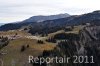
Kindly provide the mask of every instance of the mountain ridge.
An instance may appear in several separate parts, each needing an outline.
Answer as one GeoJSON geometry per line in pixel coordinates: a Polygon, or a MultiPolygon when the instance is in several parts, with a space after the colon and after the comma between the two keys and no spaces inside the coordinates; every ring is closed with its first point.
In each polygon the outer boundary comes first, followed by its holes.
{"type": "Polygon", "coordinates": [[[62,14],[52,15],[48,15],[44,16],[44,15],[33,16],[21,22],[42,22],[48,20],[52,20],[62,18],[70,17],[70,15],[66,13],[62,14]]]}
{"type": "Polygon", "coordinates": [[[67,26],[70,25],[78,25],[88,23],[93,23],[97,25],[100,25],[100,11],[95,11],[90,13],[79,15],[73,15],[69,17],[61,18],[52,20],[48,20],[39,22],[37,21],[38,22],[32,21],[33,22],[30,21],[28,22],[24,20],[24,21],[14,24],[15,23],[11,24],[13,23],[9,24],[7,24],[0,27],[0,31],[10,30],[19,29],[24,26],[28,26],[31,25],[32,29],[33,30],[37,29],[37,26],[39,30],[35,30],[37,31],[41,31],[45,29],[45,28],[49,28],[48,29],[47,31],[52,28],[61,27],[67,26]],[[6,26],[10,25],[9,26],[9,27],[6,26]]]}
{"type": "Polygon", "coordinates": [[[0,23],[0,26],[4,25],[6,23],[0,23]]]}

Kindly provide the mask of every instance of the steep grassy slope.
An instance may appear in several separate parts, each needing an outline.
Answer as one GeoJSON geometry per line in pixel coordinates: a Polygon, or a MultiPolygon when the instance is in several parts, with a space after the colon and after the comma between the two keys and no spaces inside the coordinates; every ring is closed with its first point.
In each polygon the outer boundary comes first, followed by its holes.
{"type": "Polygon", "coordinates": [[[28,61],[29,54],[30,55],[37,56],[41,55],[44,50],[50,50],[55,49],[53,48],[57,45],[53,43],[49,43],[44,40],[46,39],[42,39],[44,42],[44,44],[40,44],[36,42],[38,41],[35,39],[25,38],[25,36],[32,36],[32,35],[26,32],[17,30],[9,30],[11,31],[6,31],[0,32],[0,36],[7,36],[7,35],[11,36],[16,34],[17,32],[17,36],[18,35],[23,37],[14,40],[10,40],[9,44],[5,47],[0,50],[0,53],[4,53],[4,56],[3,54],[1,55],[0,56],[0,60],[1,58],[4,62],[4,66],[9,66],[14,65],[19,66],[28,65],[29,66],[28,61]],[[29,48],[26,48],[24,52],[21,52],[21,47],[24,45],[25,46],[29,45],[29,48]]]}
{"type": "Polygon", "coordinates": [[[19,38],[21,39],[11,40],[9,44],[7,44],[9,45],[0,50],[1,53],[4,53],[4,55],[0,55],[0,59],[3,59],[4,63],[4,66],[10,66],[14,64],[17,66],[23,66],[28,65],[29,66],[28,61],[28,59],[29,55],[33,55],[34,57],[37,56],[41,55],[44,49],[45,50],[52,50],[55,46],[56,45],[51,43],[45,42],[43,43],[45,44],[41,44],[37,43],[37,40],[30,39],[24,38],[19,38]],[[21,52],[21,47],[24,45],[25,46],[29,45],[29,48],[26,48],[25,51],[21,52]]]}

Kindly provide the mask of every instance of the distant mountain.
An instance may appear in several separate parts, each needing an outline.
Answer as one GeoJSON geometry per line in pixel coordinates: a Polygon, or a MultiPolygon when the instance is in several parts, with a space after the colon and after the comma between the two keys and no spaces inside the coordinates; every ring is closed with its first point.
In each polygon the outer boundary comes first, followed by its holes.
{"type": "Polygon", "coordinates": [[[14,30],[14,29],[18,29],[24,26],[33,25],[33,26],[40,25],[41,23],[40,23],[40,20],[41,22],[48,21],[48,20],[56,20],[57,19],[67,18],[67,17],[70,17],[70,15],[66,13],[65,14],[51,15],[50,16],[34,16],[29,18],[29,19],[27,19],[21,22],[10,23],[3,25],[0,27],[0,31],[6,31],[6,30],[14,30]],[[40,23],[40,24],[39,24],[40,23]]]}
{"type": "Polygon", "coordinates": [[[84,23],[89,23],[87,22],[91,23],[96,20],[97,21],[98,19],[98,22],[95,23],[99,23],[100,26],[100,10],[97,10],[99,11],[95,11],[87,14],[80,15],[69,21],[68,22],[69,24],[73,24],[76,25],[84,23]]]}
{"type": "Polygon", "coordinates": [[[6,23],[0,23],[0,26],[4,25],[6,23]]]}
{"type": "Polygon", "coordinates": [[[41,16],[43,15],[37,16],[33,16],[28,19],[27,19],[22,22],[42,22],[47,20],[51,20],[63,18],[70,17],[70,15],[66,13],[64,14],[60,14],[47,16],[41,16]]]}
{"type": "Polygon", "coordinates": [[[36,22],[29,22],[31,23],[25,22],[26,23],[19,22],[21,23],[11,23],[5,24],[0,27],[0,31],[4,31],[11,30],[19,29],[24,26],[28,26],[29,24],[34,25],[35,25],[36,22]]]}
{"type": "MultiPolygon", "coordinates": [[[[97,25],[100,25],[100,11],[98,11],[100,10],[89,13],[81,15],[75,15],[68,17],[56,19],[50,20],[49,17],[51,17],[52,16],[48,16],[44,19],[48,18],[49,19],[44,21],[45,20],[40,20],[44,18],[44,17],[40,19],[36,19],[37,20],[35,21],[32,20],[34,17],[33,17],[30,18],[21,22],[17,23],[6,24],[0,27],[0,31],[11,30],[15,29],[19,29],[23,27],[24,26],[31,26],[30,31],[29,32],[33,34],[37,32],[39,33],[48,32],[48,33],[56,31],[61,29],[65,27],[65,26],[72,25],[78,25],[88,23],[93,23],[97,25]]],[[[35,15],[35,19],[37,17],[35,15]]],[[[39,15],[38,17],[40,17],[39,15]]],[[[53,16],[52,18],[54,18],[53,16]]]]}

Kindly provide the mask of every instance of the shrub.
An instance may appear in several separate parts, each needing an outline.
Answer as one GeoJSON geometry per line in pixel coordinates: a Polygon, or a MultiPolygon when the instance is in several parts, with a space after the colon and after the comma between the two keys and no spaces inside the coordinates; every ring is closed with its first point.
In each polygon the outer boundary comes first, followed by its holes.
{"type": "Polygon", "coordinates": [[[29,48],[29,45],[25,46],[28,48],[29,48]]]}
{"type": "Polygon", "coordinates": [[[25,46],[23,46],[25,45],[21,46],[21,52],[25,51],[25,46]]]}
{"type": "Polygon", "coordinates": [[[41,44],[45,44],[44,43],[42,40],[38,40],[37,43],[41,44]]]}

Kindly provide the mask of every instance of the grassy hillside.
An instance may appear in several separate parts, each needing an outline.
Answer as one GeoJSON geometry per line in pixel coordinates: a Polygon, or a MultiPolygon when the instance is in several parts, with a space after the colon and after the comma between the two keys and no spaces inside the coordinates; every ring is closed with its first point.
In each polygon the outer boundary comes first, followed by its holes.
{"type": "MultiPolygon", "coordinates": [[[[30,66],[28,63],[28,59],[29,55],[33,55],[34,57],[37,56],[41,55],[44,50],[50,50],[54,49],[55,46],[56,48],[56,44],[52,43],[46,42],[44,38],[43,40],[42,38],[44,37],[37,37],[42,39],[42,40],[44,43],[42,44],[37,43],[38,40],[33,38],[34,39],[24,37],[27,36],[31,36],[32,38],[32,35],[24,31],[15,30],[11,30],[11,31],[0,32],[0,36],[12,35],[16,35],[16,32],[18,36],[19,35],[23,37],[15,39],[14,40],[10,40],[9,44],[7,46],[0,50],[0,53],[5,53],[1,55],[0,58],[3,59],[4,63],[4,66],[10,66],[15,64],[15,66],[26,66],[24,65],[29,66],[30,66]],[[23,46],[27,47],[28,44],[29,46],[30,47],[26,48],[25,49],[22,53],[21,50],[22,45],[23,46]]],[[[82,25],[78,26],[74,26],[74,27],[71,31],[67,31],[61,30],[54,33],[50,33],[46,38],[48,38],[60,33],[64,33],[62,32],[67,33],[73,33],[78,34],[79,32],[84,26],[80,26],[82,25]]]]}
{"type": "Polygon", "coordinates": [[[15,35],[17,33],[19,35],[25,36],[26,35],[32,35],[24,31],[15,30],[11,30],[9,31],[2,31],[1,30],[0,35],[4,35],[2,36],[7,35],[15,35]]]}
{"type": "MultiPolygon", "coordinates": [[[[59,30],[59,31],[52,33],[49,34],[48,37],[51,37],[57,34],[62,33],[71,33],[78,34],[80,30],[84,28],[86,26],[82,25],[78,25],[80,26],[74,26],[72,30],[70,31],[59,30]]],[[[67,26],[66,25],[66,27],[67,27],[67,26]]]]}
{"type": "Polygon", "coordinates": [[[3,53],[5,54],[0,57],[1,58],[2,58],[4,62],[4,66],[12,66],[10,65],[15,64],[17,66],[23,66],[25,62],[25,66],[26,65],[28,64],[28,66],[29,66],[28,62],[28,59],[29,55],[38,56],[42,54],[43,50],[52,50],[55,46],[55,44],[49,43],[44,41],[44,44],[41,44],[37,43],[37,40],[29,39],[25,38],[21,38],[19,39],[11,40],[9,44],[7,44],[9,45],[0,50],[1,53],[3,53]],[[24,45],[25,46],[29,45],[29,48],[26,48],[25,51],[21,52],[21,47],[24,45]]]}
{"type": "Polygon", "coordinates": [[[0,32],[0,36],[4,36],[9,35],[9,36],[14,35],[17,33],[19,35],[23,37],[15,39],[14,40],[10,40],[9,44],[5,47],[0,50],[0,53],[2,53],[2,55],[0,55],[0,58],[3,59],[4,63],[4,66],[12,66],[10,65],[15,64],[15,66],[24,66],[24,64],[27,65],[28,63],[28,66],[29,66],[28,61],[29,54],[30,55],[37,56],[41,55],[44,50],[52,50],[56,45],[52,43],[45,42],[44,38],[43,40],[44,44],[40,44],[36,42],[39,40],[27,38],[24,36],[32,36],[32,35],[28,33],[23,31],[13,30],[14,31],[0,32]],[[21,52],[21,47],[23,46],[27,47],[25,46],[29,45],[29,48],[26,48],[25,51],[21,52]]]}

